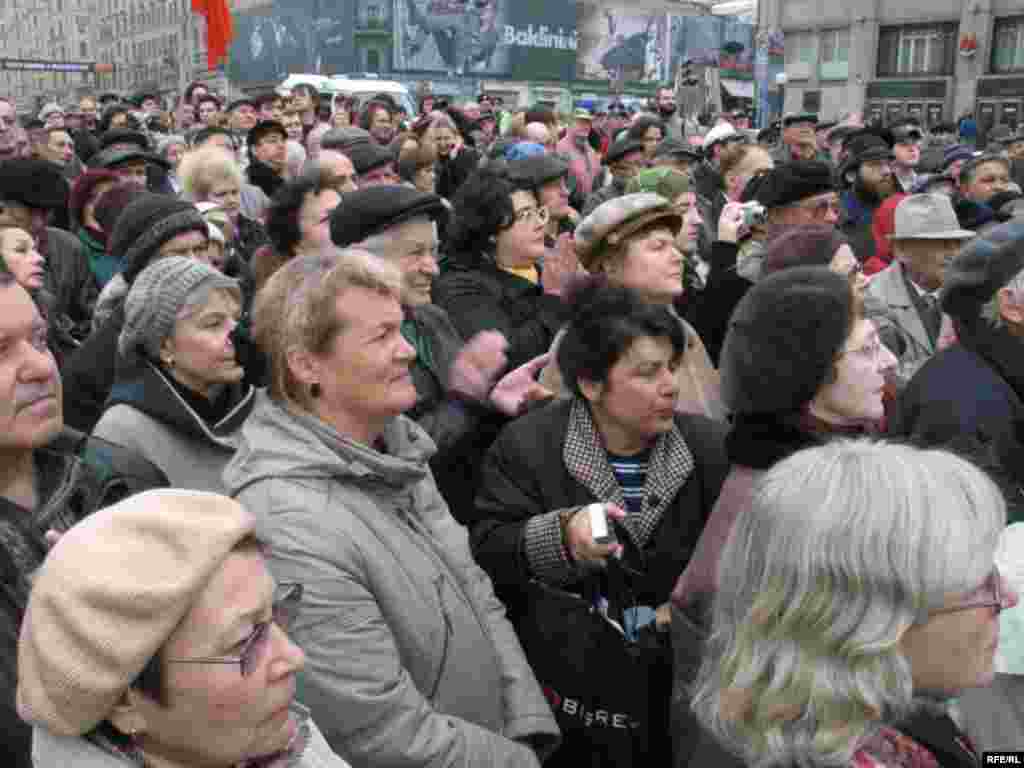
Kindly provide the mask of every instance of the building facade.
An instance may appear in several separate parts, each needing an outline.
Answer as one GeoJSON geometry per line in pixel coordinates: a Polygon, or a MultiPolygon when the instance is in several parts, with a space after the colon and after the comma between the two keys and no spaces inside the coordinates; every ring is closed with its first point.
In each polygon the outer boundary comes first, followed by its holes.
{"type": "Polygon", "coordinates": [[[1024,109],[1024,0],[774,0],[760,0],[758,22],[761,30],[781,30],[785,39],[784,111],[815,111],[824,119],[834,119],[849,111],[863,111],[866,118],[879,118],[886,124],[904,115],[915,115],[928,125],[954,120],[966,113],[975,115],[982,130],[1002,122],[1016,128],[1024,109]]]}

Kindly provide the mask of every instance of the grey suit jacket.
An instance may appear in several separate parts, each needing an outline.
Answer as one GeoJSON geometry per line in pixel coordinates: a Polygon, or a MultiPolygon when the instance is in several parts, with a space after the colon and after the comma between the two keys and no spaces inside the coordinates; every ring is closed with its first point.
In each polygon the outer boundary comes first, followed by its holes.
{"type": "Polygon", "coordinates": [[[865,307],[867,316],[876,322],[883,340],[897,333],[902,343],[889,345],[892,352],[898,355],[897,382],[900,389],[936,351],[936,347],[923,323],[904,278],[902,265],[897,261],[871,279],[866,292],[865,307]]]}

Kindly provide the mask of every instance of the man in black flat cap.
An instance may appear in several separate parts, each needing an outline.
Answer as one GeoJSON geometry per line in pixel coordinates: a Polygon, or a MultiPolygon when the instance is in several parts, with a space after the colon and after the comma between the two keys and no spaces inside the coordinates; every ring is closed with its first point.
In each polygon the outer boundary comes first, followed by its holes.
{"type": "Polygon", "coordinates": [[[581,213],[584,218],[606,201],[624,195],[627,184],[644,166],[644,145],[642,141],[625,136],[612,144],[608,150],[605,159],[606,169],[612,179],[606,184],[598,187],[587,198],[581,213]]]}
{"type": "Polygon", "coordinates": [[[361,248],[397,266],[402,276],[401,297],[404,317],[400,331],[417,353],[411,372],[418,395],[417,403],[406,415],[416,420],[437,444],[437,452],[430,462],[436,481],[457,520],[470,510],[475,492],[476,469],[497,426],[508,416],[515,416],[533,402],[551,396],[534,378],[544,364],[544,355],[497,379],[505,366],[505,340],[496,332],[481,332],[465,343],[443,309],[430,302],[433,279],[440,273],[437,262],[437,222],[448,215],[441,197],[400,185],[378,185],[345,194],[330,216],[331,237],[336,246],[361,248]]]}
{"type": "Polygon", "coordinates": [[[924,135],[920,127],[910,123],[904,123],[891,129],[893,140],[893,172],[899,187],[899,191],[909,195],[920,178],[917,171],[921,158],[921,149],[924,135]]]}
{"type": "Polygon", "coordinates": [[[227,110],[229,127],[239,135],[245,135],[254,128],[259,120],[258,106],[252,99],[242,98],[229,103],[227,110]]]}
{"type": "Polygon", "coordinates": [[[704,157],[701,151],[684,140],[680,140],[669,137],[660,142],[654,153],[653,166],[658,167],[668,167],[683,173],[688,173],[702,163],[704,157]]]}
{"type": "Polygon", "coordinates": [[[834,185],[834,177],[830,164],[812,160],[784,163],[751,181],[744,190],[741,203],[756,202],[765,208],[766,223],[753,226],[739,243],[715,242],[712,249],[712,266],[694,323],[712,359],[717,360],[733,309],[749,288],[760,278],[762,261],[769,241],[795,227],[812,224],[835,226],[839,218],[839,201],[834,185]]]}
{"type": "Polygon", "coordinates": [[[790,113],[783,117],[781,123],[782,130],[780,143],[772,153],[772,157],[776,165],[791,162],[795,160],[816,160],[828,163],[829,158],[819,150],[815,134],[815,129],[819,122],[817,115],[810,113],[790,113]]]}
{"type": "Polygon", "coordinates": [[[284,182],[283,176],[286,163],[287,133],[281,123],[274,121],[260,121],[248,132],[247,139],[249,162],[247,173],[249,182],[258,187],[270,198],[284,182]]]}
{"type": "Polygon", "coordinates": [[[396,168],[396,158],[390,149],[371,141],[364,143],[358,143],[349,147],[346,153],[351,160],[357,174],[356,183],[360,189],[373,186],[398,184],[400,180],[396,168]]]}
{"type": "Polygon", "coordinates": [[[93,305],[97,297],[98,290],[89,267],[88,258],[78,238],[65,231],[47,225],[51,213],[67,210],[69,189],[60,168],[46,161],[37,159],[14,159],[0,163],[0,227],[16,227],[27,231],[34,239],[40,253],[46,260],[45,286],[54,301],[49,310],[58,317],[66,317],[70,324],[68,331],[77,338],[83,338],[89,330],[93,305]]]}
{"type": "Polygon", "coordinates": [[[894,154],[892,150],[892,137],[888,132],[871,129],[864,129],[847,137],[845,145],[846,159],[838,170],[838,179],[842,194],[842,218],[838,226],[850,240],[855,255],[862,264],[875,255],[875,243],[872,230],[872,222],[875,211],[891,195],[899,191],[899,186],[893,171],[894,154]]]}

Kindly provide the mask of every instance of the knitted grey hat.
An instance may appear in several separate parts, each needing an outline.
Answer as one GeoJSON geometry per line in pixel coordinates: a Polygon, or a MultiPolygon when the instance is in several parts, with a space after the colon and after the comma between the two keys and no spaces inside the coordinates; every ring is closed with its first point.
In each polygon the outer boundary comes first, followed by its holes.
{"type": "Polygon", "coordinates": [[[208,284],[213,288],[224,288],[232,291],[241,299],[239,283],[204,263],[185,257],[174,256],[159,259],[151,264],[137,276],[125,300],[125,320],[119,339],[119,350],[122,356],[131,358],[143,352],[154,360],[158,358],[161,345],[173,331],[179,313],[191,295],[199,288],[208,284]]]}

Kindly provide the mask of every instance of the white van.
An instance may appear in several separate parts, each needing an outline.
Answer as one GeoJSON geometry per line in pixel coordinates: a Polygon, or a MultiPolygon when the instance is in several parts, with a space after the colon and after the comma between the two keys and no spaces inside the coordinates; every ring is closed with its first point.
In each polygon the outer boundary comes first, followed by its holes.
{"type": "Polygon", "coordinates": [[[417,114],[417,107],[405,85],[395,81],[382,80],[370,74],[356,76],[350,75],[341,75],[327,76],[312,74],[291,74],[277,88],[278,92],[289,92],[300,84],[311,85],[326,99],[331,100],[335,94],[355,95],[361,104],[377,93],[387,93],[411,115],[417,114]]]}

